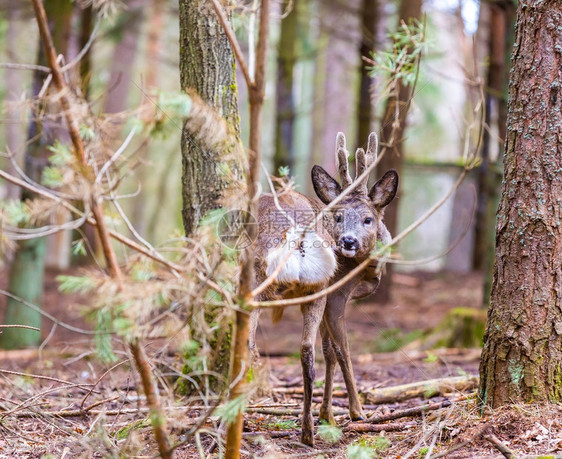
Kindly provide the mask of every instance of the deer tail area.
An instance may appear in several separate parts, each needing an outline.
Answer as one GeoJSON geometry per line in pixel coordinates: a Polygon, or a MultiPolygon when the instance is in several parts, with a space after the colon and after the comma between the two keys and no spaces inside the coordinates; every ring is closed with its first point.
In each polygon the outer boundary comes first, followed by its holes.
{"type": "Polygon", "coordinates": [[[270,249],[266,261],[266,273],[269,277],[278,270],[275,279],[277,283],[287,285],[296,284],[304,287],[326,283],[335,273],[337,266],[336,258],[330,243],[319,236],[316,232],[301,226],[296,226],[288,229],[284,237],[277,246],[270,249]]]}

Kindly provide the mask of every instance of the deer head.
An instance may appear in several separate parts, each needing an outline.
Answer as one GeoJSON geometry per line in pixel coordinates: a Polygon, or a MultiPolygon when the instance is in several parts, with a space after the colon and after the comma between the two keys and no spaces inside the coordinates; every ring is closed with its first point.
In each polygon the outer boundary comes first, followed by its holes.
{"type": "MultiPolygon", "coordinates": [[[[336,251],[349,258],[365,258],[375,246],[377,239],[387,243],[389,239],[389,233],[382,221],[384,209],[395,197],[399,179],[396,170],[389,170],[368,190],[366,178],[356,185],[355,189],[339,203],[335,207],[332,212],[333,224],[332,235],[337,246],[336,251]]],[[[336,164],[341,180],[341,185],[320,166],[315,165],[311,171],[313,185],[317,196],[324,204],[328,204],[354,183],[351,178],[349,171],[349,154],[346,148],[344,134],[339,132],[336,139],[336,164]]],[[[375,133],[371,133],[368,140],[368,144],[366,153],[362,148],[357,149],[355,157],[356,165],[356,179],[377,159],[378,140],[375,133]]]]}

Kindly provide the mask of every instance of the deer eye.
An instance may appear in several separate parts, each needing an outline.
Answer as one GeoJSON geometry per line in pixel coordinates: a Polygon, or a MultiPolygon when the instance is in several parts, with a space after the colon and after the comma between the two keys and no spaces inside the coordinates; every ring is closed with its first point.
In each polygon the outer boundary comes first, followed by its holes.
{"type": "Polygon", "coordinates": [[[334,216],[336,222],[339,223],[342,221],[342,217],[341,214],[336,214],[335,217],[334,216]]]}
{"type": "Polygon", "coordinates": [[[367,224],[371,224],[373,219],[369,217],[364,220],[364,224],[369,225],[367,224]]]}

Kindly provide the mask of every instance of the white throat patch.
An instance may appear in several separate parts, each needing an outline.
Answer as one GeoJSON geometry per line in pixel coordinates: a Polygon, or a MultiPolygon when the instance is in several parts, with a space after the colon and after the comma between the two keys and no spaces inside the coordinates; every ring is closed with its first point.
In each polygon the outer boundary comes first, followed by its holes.
{"type": "Polygon", "coordinates": [[[280,245],[269,250],[267,257],[267,264],[266,273],[269,277],[282,263],[283,265],[276,277],[277,282],[286,283],[299,282],[305,284],[319,284],[327,281],[334,275],[337,265],[335,256],[329,242],[323,240],[316,232],[297,226],[289,229],[280,245]]]}

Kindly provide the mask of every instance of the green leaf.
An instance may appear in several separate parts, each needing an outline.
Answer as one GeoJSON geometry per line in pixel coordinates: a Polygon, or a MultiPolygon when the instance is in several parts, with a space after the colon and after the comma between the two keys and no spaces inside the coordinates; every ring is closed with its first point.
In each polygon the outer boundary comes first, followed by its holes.
{"type": "Polygon", "coordinates": [[[280,166],[278,169],[279,178],[280,177],[286,177],[290,175],[290,170],[289,166],[280,166]]]}
{"type": "Polygon", "coordinates": [[[186,94],[166,92],[160,92],[158,100],[158,108],[163,111],[166,117],[177,117],[184,118],[188,116],[191,110],[192,104],[191,98],[186,94]]]}
{"type": "Polygon", "coordinates": [[[328,443],[332,444],[338,442],[342,438],[343,434],[341,429],[337,426],[332,425],[325,423],[323,423],[318,426],[318,434],[322,439],[328,443]]]}
{"type": "Polygon", "coordinates": [[[58,290],[63,293],[88,293],[96,287],[97,283],[95,280],[89,277],[72,276],[66,275],[60,275],[56,278],[59,283],[58,290]]]}
{"type": "Polygon", "coordinates": [[[8,221],[15,226],[19,226],[24,225],[29,222],[30,217],[30,213],[29,206],[25,202],[18,200],[10,200],[5,202],[3,206],[2,206],[8,221]]]}
{"type": "Polygon", "coordinates": [[[68,164],[72,161],[73,157],[72,153],[68,145],[62,143],[57,139],[54,144],[48,147],[47,148],[54,153],[49,159],[50,163],[54,166],[64,166],[68,164]]]}
{"type": "Polygon", "coordinates": [[[229,425],[235,420],[239,413],[241,413],[245,411],[247,404],[247,400],[245,395],[241,395],[233,400],[228,401],[225,405],[220,406],[216,411],[217,415],[229,425]]]}
{"type": "Polygon", "coordinates": [[[422,360],[425,362],[431,363],[437,361],[438,357],[437,355],[429,351],[425,351],[427,352],[427,357],[422,360]]]}
{"type": "Polygon", "coordinates": [[[61,169],[58,167],[44,167],[42,174],[41,183],[46,186],[51,188],[55,188],[59,187],[63,185],[63,175],[61,169]]]}
{"type": "Polygon", "coordinates": [[[110,332],[112,323],[112,319],[110,311],[103,309],[96,310],[96,331],[98,332],[95,336],[96,351],[100,359],[101,360],[106,363],[116,362],[117,358],[112,349],[111,334],[110,332]]]}
{"type": "Polygon", "coordinates": [[[372,459],[375,457],[375,453],[373,449],[369,447],[357,443],[353,443],[348,446],[347,451],[347,459],[372,459]]]}
{"type": "Polygon", "coordinates": [[[85,245],[85,241],[82,239],[80,239],[72,242],[72,254],[75,256],[86,256],[87,254],[85,245]]]}
{"type": "Polygon", "coordinates": [[[86,125],[82,124],[79,129],[80,129],[80,135],[83,140],[87,141],[91,141],[95,139],[96,135],[95,131],[93,129],[86,125]]]}
{"type": "Polygon", "coordinates": [[[118,335],[123,336],[127,335],[130,330],[131,330],[133,325],[130,320],[130,319],[123,317],[118,317],[113,320],[113,327],[115,331],[118,335]]]}

